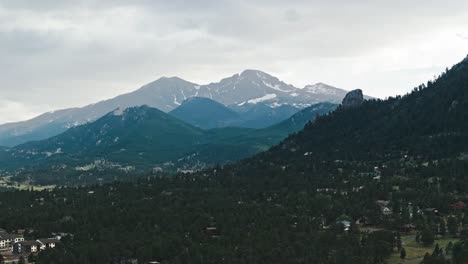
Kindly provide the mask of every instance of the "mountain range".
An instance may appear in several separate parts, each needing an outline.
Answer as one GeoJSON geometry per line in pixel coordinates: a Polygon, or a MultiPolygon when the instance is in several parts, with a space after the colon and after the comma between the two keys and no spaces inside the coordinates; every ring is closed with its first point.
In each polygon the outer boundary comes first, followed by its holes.
{"type": "Polygon", "coordinates": [[[168,112],[177,108],[187,99],[193,97],[200,97],[209,98],[233,109],[245,113],[250,110],[254,114],[259,114],[257,118],[246,118],[228,125],[239,125],[247,127],[258,128],[266,127],[288,117],[303,108],[321,102],[340,103],[347,91],[321,83],[307,86],[301,89],[285,83],[277,78],[261,71],[251,70],[246,70],[241,73],[206,85],[200,85],[175,77],[168,78],[164,77],[145,85],[136,91],[80,108],[72,108],[46,113],[30,120],[0,125],[0,145],[13,146],[30,141],[45,139],[59,134],[72,127],[94,121],[119,107],[124,108],[146,105],[159,109],[164,112],[168,112]],[[277,107],[283,107],[279,112],[277,107]],[[260,110],[254,107],[259,106],[260,110]]]}
{"type": "Polygon", "coordinates": [[[233,165],[225,166],[224,173],[262,179],[258,174],[284,175],[288,180],[292,175],[321,174],[330,169],[329,173],[336,173],[336,164],[340,164],[340,168],[362,166],[393,166],[409,159],[424,163],[431,163],[441,159],[466,159],[468,153],[468,60],[467,58],[437,78],[415,88],[411,93],[382,100],[378,99],[365,100],[360,90],[351,91],[343,101],[347,105],[337,106],[331,103],[316,104],[303,109],[286,120],[266,128],[257,129],[228,126],[230,122],[238,121],[243,112],[247,112],[249,103],[240,103],[233,108],[207,98],[194,97],[182,102],[180,108],[167,113],[148,106],[117,108],[95,121],[74,127],[59,135],[42,141],[31,142],[7,149],[0,149],[0,167],[18,170],[43,169],[53,178],[52,170],[69,169],[80,172],[94,171],[98,167],[114,167],[121,171],[154,168],[163,171],[174,169],[198,169],[248,158],[233,165]]]}
{"type": "MultiPolygon", "coordinates": [[[[257,129],[225,127],[206,130],[189,124],[159,110],[146,106],[114,110],[94,122],[72,128],[59,136],[39,142],[32,142],[0,152],[0,167],[17,162],[43,165],[49,162],[54,165],[12,175],[10,184],[20,187],[30,182],[77,185],[81,187],[61,187],[48,191],[16,191],[0,192],[2,209],[1,222],[12,223],[20,228],[33,224],[31,235],[51,232],[51,228],[69,234],[52,253],[40,252],[37,263],[83,263],[103,263],[138,258],[146,262],[156,259],[162,263],[181,263],[199,259],[207,263],[357,263],[368,264],[392,262],[445,263],[466,263],[468,252],[464,215],[468,198],[468,57],[433,80],[417,87],[411,93],[382,100],[364,100],[361,89],[349,92],[335,111],[318,117],[268,150],[238,162],[191,173],[161,174],[162,168],[155,167],[152,174],[132,181],[133,172],[122,179],[117,171],[99,171],[103,166],[117,166],[115,160],[132,158],[140,164],[165,159],[156,149],[174,151],[166,154],[176,158],[187,150],[189,154],[174,162],[190,162],[191,158],[207,157],[211,160],[224,155],[242,155],[272,131],[294,129],[328,103],[323,103],[304,109],[284,122],[265,129],[257,129]],[[101,182],[103,177],[113,180],[127,179],[104,185],[83,186],[89,178],[101,182]],[[450,250],[440,250],[439,243],[443,240],[451,242],[450,250]],[[402,240],[412,242],[411,249],[404,243],[399,252],[396,247],[402,240]],[[93,163],[81,166],[76,164],[97,158],[93,163]],[[76,174],[67,174],[66,166],[72,167],[76,174]],[[420,234],[421,241],[414,241],[415,234],[420,234]]],[[[211,115],[219,121],[232,118],[234,114],[215,102],[194,99],[206,115],[211,109],[223,113],[211,115]]],[[[200,125],[207,121],[194,114],[192,119],[188,115],[186,121],[200,125]]],[[[120,170],[132,170],[129,166],[119,162],[120,170]]]]}
{"type": "MultiPolygon", "coordinates": [[[[42,141],[32,141],[12,148],[0,150],[0,165],[4,170],[16,171],[25,169],[54,171],[55,169],[81,172],[92,171],[96,169],[115,169],[121,171],[142,171],[154,168],[166,171],[185,169],[193,170],[231,162],[248,157],[265,150],[284,139],[287,135],[298,131],[317,116],[327,114],[335,109],[337,105],[330,103],[319,103],[303,109],[288,119],[270,127],[259,129],[232,127],[209,129],[203,129],[195,125],[200,123],[200,118],[203,114],[195,115],[183,121],[169,114],[148,106],[133,107],[124,109],[118,108],[95,121],[74,127],[61,134],[42,141]]],[[[204,109],[217,110],[214,114],[220,123],[225,118],[235,117],[235,112],[220,104],[209,99],[201,99],[195,98],[190,101],[202,101],[207,104],[206,108],[199,102],[201,113],[205,113],[204,109]],[[226,111],[227,115],[220,113],[226,111]]]]}

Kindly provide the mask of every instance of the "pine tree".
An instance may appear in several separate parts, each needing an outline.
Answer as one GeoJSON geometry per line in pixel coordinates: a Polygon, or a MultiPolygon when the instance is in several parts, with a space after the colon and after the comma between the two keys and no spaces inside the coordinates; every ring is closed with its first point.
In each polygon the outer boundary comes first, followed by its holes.
{"type": "Polygon", "coordinates": [[[400,252],[400,259],[405,259],[406,257],[406,252],[405,248],[402,248],[400,252]]]}
{"type": "Polygon", "coordinates": [[[442,251],[440,248],[439,244],[437,243],[432,254],[432,256],[439,256],[442,251]]]}
{"type": "Polygon", "coordinates": [[[428,246],[432,245],[434,242],[434,235],[430,229],[426,227],[422,232],[421,235],[421,242],[424,244],[422,245],[428,246]]]}
{"type": "Polygon", "coordinates": [[[448,219],[448,223],[447,224],[450,235],[455,236],[457,234],[458,230],[458,226],[456,218],[452,216],[451,215],[448,219]]]}
{"type": "Polygon", "coordinates": [[[453,244],[451,240],[447,245],[445,251],[446,251],[446,255],[450,255],[452,253],[453,249],[453,244]]]}
{"type": "Polygon", "coordinates": [[[415,241],[419,244],[421,242],[420,239],[420,233],[418,232],[415,237],[415,241]]]}
{"type": "Polygon", "coordinates": [[[444,219],[441,219],[439,227],[440,230],[439,231],[442,236],[445,236],[446,232],[446,225],[444,219]]]}

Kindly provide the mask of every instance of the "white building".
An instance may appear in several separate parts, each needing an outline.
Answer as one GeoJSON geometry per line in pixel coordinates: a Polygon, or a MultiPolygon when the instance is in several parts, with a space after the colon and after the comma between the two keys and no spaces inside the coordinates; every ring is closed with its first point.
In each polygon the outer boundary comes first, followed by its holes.
{"type": "Polygon", "coordinates": [[[0,250],[9,249],[11,249],[14,243],[18,243],[19,242],[24,241],[24,237],[22,235],[16,234],[10,234],[3,230],[0,230],[0,250]]]}

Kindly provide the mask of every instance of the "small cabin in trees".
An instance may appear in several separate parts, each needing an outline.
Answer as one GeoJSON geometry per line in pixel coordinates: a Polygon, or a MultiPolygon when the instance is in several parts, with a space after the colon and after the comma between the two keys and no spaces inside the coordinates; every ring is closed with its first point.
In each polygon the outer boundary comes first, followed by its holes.
{"type": "Polygon", "coordinates": [[[450,205],[450,208],[453,210],[461,210],[465,209],[465,203],[461,201],[459,201],[455,203],[450,205]]]}
{"type": "Polygon", "coordinates": [[[416,228],[416,226],[412,224],[407,224],[403,225],[400,229],[401,234],[402,233],[406,233],[407,234],[414,231],[416,228]]]}

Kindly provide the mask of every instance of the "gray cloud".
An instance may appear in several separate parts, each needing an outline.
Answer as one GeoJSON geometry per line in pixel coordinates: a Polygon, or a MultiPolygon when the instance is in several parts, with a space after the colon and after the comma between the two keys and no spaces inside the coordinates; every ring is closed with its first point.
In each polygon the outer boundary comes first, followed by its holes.
{"type": "Polygon", "coordinates": [[[348,1],[274,0],[238,1],[216,0],[185,1],[181,0],[163,1],[139,0],[132,1],[114,0],[82,0],[70,1],[48,0],[37,1],[25,0],[0,0],[0,114],[0,122],[19,120],[48,110],[83,105],[133,90],[146,83],[162,76],[178,76],[196,82],[211,82],[247,68],[257,68],[271,73],[298,86],[303,86],[309,83],[323,82],[348,89],[361,88],[369,94],[381,97],[404,93],[460,60],[467,54],[468,41],[465,33],[468,26],[468,3],[463,0],[454,0],[449,4],[438,1],[348,1]]]}

